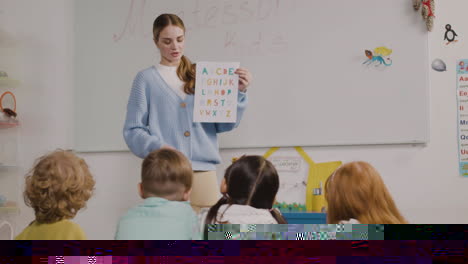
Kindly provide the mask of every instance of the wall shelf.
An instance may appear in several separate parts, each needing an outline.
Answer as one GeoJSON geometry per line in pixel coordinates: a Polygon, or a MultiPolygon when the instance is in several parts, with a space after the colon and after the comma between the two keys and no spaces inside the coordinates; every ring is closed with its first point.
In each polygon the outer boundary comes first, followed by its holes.
{"type": "Polygon", "coordinates": [[[18,166],[14,164],[4,164],[0,163],[0,170],[11,169],[18,168],[18,166]]]}
{"type": "Polygon", "coordinates": [[[17,87],[20,83],[20,81],[12,79],[0,79],[0,87],[6,87],[10,88],[17,87]]]}
{"type": "Polygon", "coordinates": [[[11,128],[19,126],[19,121],[15,120],[10,122],[0,121],[0,129],[7,128],[11,128]]]}
{"type": "Polygon", "coordinates": [[[17,207],[0,207],[0,214],[11,213],[19,213],[19,208],[17,207]]]}

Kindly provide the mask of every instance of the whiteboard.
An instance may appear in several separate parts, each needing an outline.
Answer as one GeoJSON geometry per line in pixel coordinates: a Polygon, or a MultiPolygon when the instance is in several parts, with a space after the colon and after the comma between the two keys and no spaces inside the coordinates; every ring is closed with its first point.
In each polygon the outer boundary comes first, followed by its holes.
{"type": "Polygon", "coordinates": [[[233,0],[227,1],[189,0],[153,1],[139,0],[75,0],[75,148],[80,151],[110,151],[129,150],[121,136],[132,82],[137,72],[159,62],[159,53],[152,40],[152,22],[161,13],[177,13],[186,23],[186,55],[193,61],[238,61],[252,72],[254,79],[248,90],[249,103],[240,126],[232,132],[220,134],[220,148],[381,144],[426,143],[429,139],[428,35],[420,14],[415,12],[409,0],[363,0],[343,1],[291,0],[233,0]],[[366,58],[364,52],[384,45],[393,50],[391,66],[362,65],[366,58]]]}

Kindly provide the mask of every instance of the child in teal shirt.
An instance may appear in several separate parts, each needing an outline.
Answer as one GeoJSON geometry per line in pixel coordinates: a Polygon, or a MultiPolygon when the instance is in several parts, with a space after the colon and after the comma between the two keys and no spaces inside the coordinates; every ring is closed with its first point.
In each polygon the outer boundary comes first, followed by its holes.
{"type": "Polygon", "coordinates": [[[188,201],[192,185],[193,173],[189,160],[181,153],[175,150],[169,149],[160,149],[149,154],[143,162],[141,175],[142,181],[138,186],[140,196],[144,199],[143,203],[130,209],[125,215],[120,218],[115,236],[116,240],[195,240],[200,239],[199,225],[198,220],[193,210],[188,201]]]}

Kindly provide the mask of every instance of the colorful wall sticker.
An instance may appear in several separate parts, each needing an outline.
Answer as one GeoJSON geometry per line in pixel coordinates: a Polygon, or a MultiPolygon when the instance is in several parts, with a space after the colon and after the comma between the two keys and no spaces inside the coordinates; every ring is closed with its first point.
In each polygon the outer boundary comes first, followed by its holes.
{"type": "Polygon", "coordinates": [[[453,42],[453,43],[457,42],[456,37],[458,36],[454,30],[453,30],[451,25],[449,24],[448,23],[445,27],[446,31],[444,36],[444,40],[449,41],[445,44],[447,45],[453,42]]]}
{"type": "Polygon", "coordinates": [[[388,56],[392,54],[392,50],[386,47],[377,47],[379,48],[375,48],[373,52],[369,50],[365,50],[365,54],[368,59],[363,64],[369,65],[373,64],[377,64],[374,66],[386,65],[384,66],[389,66],[393,65],[391,60],[388,56]]]}

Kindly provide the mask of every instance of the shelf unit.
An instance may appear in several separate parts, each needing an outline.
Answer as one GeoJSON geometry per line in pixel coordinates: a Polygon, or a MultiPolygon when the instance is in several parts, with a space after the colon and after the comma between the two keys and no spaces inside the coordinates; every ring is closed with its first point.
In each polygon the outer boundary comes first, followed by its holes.
{"type": "MultiPolygon", "coordinates": [[[[15,229],[16,218],[20,212],[17,199],[20,197],[18,167],[18,130],[20,123],[16,118],[8,118],[0,111],[3,116],[0,121],[0,194],[6,197],[7,202],[0,207],[0,225],[5,221],[15,229]]],[[[17,80],[9,78],[0,77],[0,94],[8,93],[6,92],[14,93],[15,88],[21,83],[17,80]]],[[[0,239],[10,239],[10,235],[6,235],[4,230],[0,230],[0,239]]],[[[16,105],[12,109],[16,112],[16,105]]],[[[16,98],[13,99],[16,104],[16,98]]]]}
{"type": "Polygon", "coordinates": [[[17,120],[9,122],[4,122],[0,121],[0,129],[8,128],[12,128],[20,126],[19,125],[19,121],[15,121],[17,120]]]}
{"type": "Polygon", "coordinates": [[[0,207],[0,213],[19,213],[19,207],[13,207],[7,206],[9,207],[0,207]]]}
{"type": "Polygon", "coordinates": [[[6,78],[0,78],[0,87],[3,87],[14,88],[20,85],[20,81],[14,79],[6,78]]]}
{"type": "Polygon", "coordinates": [[[0,171],[15,169],[19,168],[18,167],[17,165],[13,164],[0,164],[0,171]]]}

